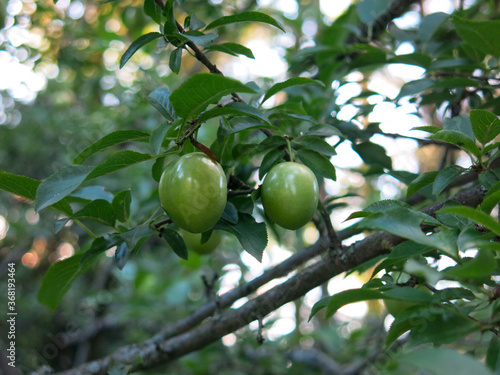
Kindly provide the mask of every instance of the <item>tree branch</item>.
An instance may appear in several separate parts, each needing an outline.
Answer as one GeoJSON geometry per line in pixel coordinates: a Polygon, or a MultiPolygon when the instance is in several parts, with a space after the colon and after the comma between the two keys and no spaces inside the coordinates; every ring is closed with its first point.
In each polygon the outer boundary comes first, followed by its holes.
{"type": "MultiPolygon", "coordinates": [[[[210,320],[186,333],[158,342],[156,336],[141,344],[125,346],[113,354],[100,360],[94,361],[61,373],[65,375],[104,374],[112,363],[133,364],[140,358],[143,362],[135,368],[152,368],[161,363],[165,363],[202,348],[243,327],[262,316],[267,315],[281,306],[298,298],[337,275],[355,267],[379,255],[388,253],[392,247],[404,241],[402,238],[383,232],[377,232],[351,245],[343,251],[334,251],[328,256],[299,272],[291,278],[249,301],[238,309],[230,310],[215,319],[210,320]]],[[[486,193],[486,189],[479,185],[451,197],[463,205],[474,207],[481,203],[486,193]]],[[[445,200],[424,208],[423,212],[430,214],[443,207],[445,200]]]]}

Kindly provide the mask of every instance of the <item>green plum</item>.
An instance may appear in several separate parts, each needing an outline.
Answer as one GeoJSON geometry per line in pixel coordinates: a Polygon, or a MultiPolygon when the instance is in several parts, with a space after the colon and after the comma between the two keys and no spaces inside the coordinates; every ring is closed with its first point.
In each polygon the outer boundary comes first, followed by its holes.
{"type": "Polygon", "coordinates": [[[308,223],[312,218],[317,208],[319,188],[317,180],[313,172],[305,165],[293,162],[285,162],[276,165],[269,171],[265,178],[262,186],[261,195],[263,205],[266,215],[274,222],[284,228],[294,230],[298,229],[308,223]]]}
{"type": "Polygon", "coordinates": [[[202,244],[201,241],[202,234],[197,233],[193,233],[181,230],[181,234],[185,242],[188,249],[193,251],[198,254],[203,255],[212,253],[217,247],[220,244],[222,237],[220,234],[214,231],[208,241],[202,244]]]}
{"type": "Polygon", "coordinates": [[[159,185],[159,195],[162,206],[171,220],[181,228],[193,233],[202,233],[212,228],[218,221],[222,215],[227,201],[227,186],[225,174],[221,166],[203,153],[196,152],[185,155],[168,165],[161,177],[159,185]]]}

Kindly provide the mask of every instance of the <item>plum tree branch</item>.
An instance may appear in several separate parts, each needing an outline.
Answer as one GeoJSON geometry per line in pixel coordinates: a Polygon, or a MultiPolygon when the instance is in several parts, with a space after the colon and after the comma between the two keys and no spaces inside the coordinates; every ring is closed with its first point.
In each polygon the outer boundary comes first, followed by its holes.
{"type": "MultiPolygon", "coordinates": [[[[385,232],[376,232],[342,250],[333,251],[327,256],[299,272],[289,279],[266,292],[252,299],[239,308],[230,310],[219,316],[205,322],[199,326],[179,335],[161,340],[158,335],[140,344],[125,346],[113,354],[102,359],[84,364],[76,368],[60,373],[65,375],[86,374],[104,374],[112,363],[133,364],[139,359],[143,362],[134,368],[151,368],[161,363],[165,363],[202,348],[243,327],[260,317],[266,316],[281,306],[298,298],[337,275],[353,268],[379,255],[388,253],[392,247],[404,241],[404,239],[385,232]]],[[[467,206],[475,207],[482,202],[487,190],[481,186],[477,186],[459,193],[451,198],[467,206]]],[[[421,211],[431,215],[444,206],[445,201],[441,201],[427,207],[421,211]]]]}

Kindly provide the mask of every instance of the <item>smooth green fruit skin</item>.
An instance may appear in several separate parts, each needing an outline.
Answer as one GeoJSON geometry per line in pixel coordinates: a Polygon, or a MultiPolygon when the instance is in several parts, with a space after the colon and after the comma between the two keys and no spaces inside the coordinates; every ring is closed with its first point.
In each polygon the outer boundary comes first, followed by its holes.
{"type": "Polygon", "coordinates": [[[313,172],[305,165],[292,162],[285,162],[276,165],[269,171],[264,180],[262,187],[261,196],[264,209],[267,216],[274,222],[284,228],[294,230],[298,229],[308,223],[312,218],[316,210],[318,203],[318,197],[319,189],[317,180],[313,172]]]}
{"type": "Polygon", "coordinates": [[[214,231],[208,241],[202,244],[201,239],[202,235],[197,233],[192,233],[185,231],[181,231],[182,236],[185,242],[188,249],[193,251],[198,254],[203,255],[209,254],[213,252],[221,242],[222,236],[218,233],[214,231]]]}
{"type": "Polygon", "coordinates": [[[221,166],[202,153],[191,153],[181,157],[166,168],[161,177],[159,185],[159,195],[162,206],[171,220],[181,228],[193,233],[202,233],[212,228],[218,221],[222,215],[227,201],[227,186],[225,174],[221,166]]]}

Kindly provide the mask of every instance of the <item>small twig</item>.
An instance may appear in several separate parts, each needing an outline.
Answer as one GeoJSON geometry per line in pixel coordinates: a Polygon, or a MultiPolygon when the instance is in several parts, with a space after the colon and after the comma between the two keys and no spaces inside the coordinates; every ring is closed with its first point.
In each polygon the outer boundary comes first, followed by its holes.
{"type": "Polygon", "coordinates": [[[265,340],[263,334],[263,320],[262,316],[259,315],[257,321],[258,319],[258,330],[257,337],[256,339],[258,344],[261,345],[263,344],[265,340]]]}
{"type": "Polygon", "coordinates": [[[173,221],[169,218],[167,218],[153,224],[155,230],[157,230],[161,227],[165,225],[173,223],[171,222],[173,221]]]}
{"type": "Polygon", "coordinates": [[[320,213],[325,223],[326,228],[329,240],[330,240],[331,247],[334,249],[340,249],[342,245],[334,229],[329,215],[322,201],[320,204],[321,208],[320,213]]]}
{"type": "Polygon", "coordinates": [[[432,73],[437,76],[446,76],[461,77],[479,80],[488,82],[487,81],[491,80],[500,81],[500,78],[496,77],[484,76],[476,76],[472,74],[459,72],[451,71],[437,71],[432,73]]]}
{"type": "Polygon", "coordinates": [[[199,142],[195,139],[193,133],[190,137],[190,140],[194,147],[195,147],[204,153],[214,161],[214,162],[219,163],[218,159],[216,157],[212,151],[206,146],[199,142]]]}
{"type": "Polygon", "coordinates": [[[214,273],[211,280],[210,281],[208,280],[206,275],[202,275],[201,277],[205,288],[205,294],[208,301],[212,301],[215,300],[216,295],[214,286],[219,277],[218,273],[214,273]]]}
{"type": "Polygon", "coordinates": [[[234,196],[247,195],[252,194],[255,189],[251,188],[243,190],[233,190],[228,192],[228,196],[234,196]]]}

